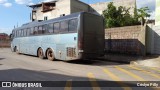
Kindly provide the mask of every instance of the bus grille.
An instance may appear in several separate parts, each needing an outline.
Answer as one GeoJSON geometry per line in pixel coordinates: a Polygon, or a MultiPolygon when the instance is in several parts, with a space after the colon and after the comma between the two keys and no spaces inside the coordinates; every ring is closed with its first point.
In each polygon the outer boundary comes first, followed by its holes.
{"type": "Polygon", "coordinates": [[[67,50],[67,57],[76,57],[76,50],[75,52],[76,48],[74,48],[68,47],[67,50]]]}

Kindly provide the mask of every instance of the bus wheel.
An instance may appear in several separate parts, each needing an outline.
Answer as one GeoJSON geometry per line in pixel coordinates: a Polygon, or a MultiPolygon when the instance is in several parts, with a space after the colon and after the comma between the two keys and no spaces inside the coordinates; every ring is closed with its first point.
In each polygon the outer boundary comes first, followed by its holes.
{"type": "Polygon", "coordinates": [[[13,52],[16,52],[17,48],[16,45],[13,50],[13,52]]]}
{"type": "Polygon", "coordinates": [[[39,48],[38,51],[38,56],[40,59],[44,59],[44,54],[42,48],[39,48]]]}
{"type": "Polygon", "coordinates": [[[16,46],[15,48],[15,52],[18,54],[20,54],[18,49],[17,48],[16,46]]]}
{"type": "Polygon", "coordinates": [[[47,52],[47,56],[48,60],[54,61],[53,60],[55,59],[54,54],[52,50],[53,49],[48,49],[47,52]]]}

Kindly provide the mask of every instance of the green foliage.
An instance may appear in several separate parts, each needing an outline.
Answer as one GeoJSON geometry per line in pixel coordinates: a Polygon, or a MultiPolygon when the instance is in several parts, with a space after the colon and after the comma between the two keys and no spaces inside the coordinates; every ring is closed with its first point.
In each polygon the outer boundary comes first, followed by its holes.
{"type": "Polygon", "coordinates": [[[144,7],[139,9],[138,8],[138,13],[137,17],[140,18],[143,24],[145,23],[145,18],[150,17],[150,14],[146,13],[149,12],[149,8],[148,7],[144,7]]]}
{"type": "Polygon", "coordinates": [[[106,28],[118,27],[127,26],[135,25],[140,24],[139,18],[143,18],[144,19],[145,17],[149,17],[150,16],[147,12],[149,9],[145,7],[146,8],[141,8],[137,10],[138,9],[135,9],[134,16],[130,14],[129,9],[130,11],[130,8],[126,8],[122,6],[120,6],[117,8],[114,6],[112,2],[106,7],[108,7],[107,9],[103,11],[103,17],[105,18],[105,22],[106,28]]]}

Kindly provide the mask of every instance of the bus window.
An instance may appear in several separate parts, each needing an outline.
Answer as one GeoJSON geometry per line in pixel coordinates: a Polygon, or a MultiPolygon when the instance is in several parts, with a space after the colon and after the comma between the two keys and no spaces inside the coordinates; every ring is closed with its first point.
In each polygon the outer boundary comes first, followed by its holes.
{"type": "Polygon", "coordinates": [[[23,36],[26,36],[27,29],[24,29],[23,32],[23,36]]]}
{"type": "Polygon", "coordinates": [[[59,33],[59,30],[60,26],[59,28],[60,24],[58,23],[54,23],[54,33],[59,33]]]}
{"type": "Polygon", "coordinates": [[[34,30],[33,35],[37,35],[38,33],[38,27],[34,27],[34,30]]]}
{"type": "Polygon", "coordinates": [[[21,30],[19,30],[19,37],[21,37],[21,30]]]}
{"type": "Polygon", "coordinates": [[[30,28],[28,28],[27,31],[27,36],[31,35],[30,34],[30,28]]]}
{"type": "Polygon", "coordinates": [[[18,37],[18,31],[16,29],[16,37],[18,37]]]}
{"type": "Polygon", "coordinates": [[[53,24],[49,24],[48,27],[47,33],[50,34],[54,33],[54,31],[53,24]]]}
{"type": "Polygon", "coordinates": [[[12,31],[12,36],[14,39],[15,35],[15,31],[12,31]]]}
{"type": "Polygon", "coordinates": [[[17,30],[17,37],[19,37],[19,30],[17,30]]]}
{"type": "Polygon", "coordinates": [[[69,20],[69,32],[76,32],[77,30],[78,23],[78,19],[71,19],[73,20],[69,20]]]}
{"type": "Polygon", "coordinates": [[[23,35],[24,30],[21,30],[21,35],[23,38],[24,33],[23,35]]]}
{"type": "Polygon", "coordinates": [[[42,26],[38,26],[38,34],[42,34],[42,30],[43,30],[42,26]]]}
{"type": "Polygon", "coordinates": [[[48,25],[46,24],[42,26],[42,33],[43,35],[46,31],[48,27],[48,25]]]}
{"type": "Polygon", "coordinates": [[[30,35],[33,35],[34,30],[33,26],[30,31],[30,35]]]}
{"type": "Polygon", "coordinates": [[[68,31],[68,21],[62,21],[60,27],[60,33],[67,33],[68,31]]]}

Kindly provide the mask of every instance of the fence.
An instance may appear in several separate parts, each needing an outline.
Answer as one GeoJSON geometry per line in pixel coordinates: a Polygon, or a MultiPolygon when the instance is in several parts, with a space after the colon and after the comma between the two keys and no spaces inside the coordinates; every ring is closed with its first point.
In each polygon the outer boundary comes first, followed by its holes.
{"type": "Polygon", "coordinates": [[[105,31],[106,47],[106,52],[119,53],[132,54],[141,55],[145,55],[145,36],[146,32],[145,28],[140,28],[143,26],[139,25],[137,26],[132,26],[122,27],[114,28],[106,29],[105,31]]]}
{"type": "Polygon", "coordinates": [[[0,40],[0,48],[5,47],[10,47],[10,40],[0,40]]]}

